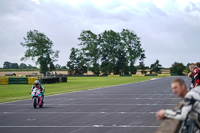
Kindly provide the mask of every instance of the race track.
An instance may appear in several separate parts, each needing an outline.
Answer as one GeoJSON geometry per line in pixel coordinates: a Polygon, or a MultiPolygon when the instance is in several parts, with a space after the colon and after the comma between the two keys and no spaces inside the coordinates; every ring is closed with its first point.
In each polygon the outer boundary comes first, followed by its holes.
{"type": "MultiPolygon", "coordinates": [[[[152,133],[159,127],[160,123],[155,117],[155,112],[162,108],[172,108],[181,100],[173,95],[170,88],[170,82],[175,77],[169,77],[142,82],[96,89],[76,92],[45,97],[45,104],[44,108],[40,108],[34,109],[31,100],[26,100],[14,102],[0,104],[0,133],[34,133],[38,132],[45,133],[152,133]]],[[[186,79],[186,76],[181,78],[186,79]]],[[[48,88],[46,88],[47,92],[48,88]]]]}

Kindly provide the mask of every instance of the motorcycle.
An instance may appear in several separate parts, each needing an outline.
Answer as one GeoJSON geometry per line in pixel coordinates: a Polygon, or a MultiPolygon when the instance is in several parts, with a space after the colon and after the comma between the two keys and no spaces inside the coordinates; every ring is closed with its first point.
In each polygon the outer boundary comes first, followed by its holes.
{"type": "Polygon", "coordinates": [[[43,98],[41,92],[39,88],[35,87],[31,93],[32,97],[33,105],[34,108],[37,108],[37,106],[42,107],[43,107],[43,98]]]}

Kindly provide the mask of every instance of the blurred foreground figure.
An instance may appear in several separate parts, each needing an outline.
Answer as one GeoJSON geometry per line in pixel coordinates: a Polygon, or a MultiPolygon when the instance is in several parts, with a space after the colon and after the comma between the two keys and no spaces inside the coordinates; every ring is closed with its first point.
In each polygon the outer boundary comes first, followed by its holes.
{"type": "Polygon", "coordinates": [[[171,86],[173,93],[177,96],[182,98],[183,100],[181,103],[182,106],[181,106],[180,110],[175,111],[173,110],[167,109],[165,110],[163,109],[157,112],[156,115],[157,119],[161,120],[162,119],[166,118],[170,118],[184,121],[185,119],[189,118],[194,122],[196,127],[200,129],[200,86],[196,87],[193,89],[189,91],[188,91],[184,80],[182,79],[176,79],[172,81],[171,86]]]}

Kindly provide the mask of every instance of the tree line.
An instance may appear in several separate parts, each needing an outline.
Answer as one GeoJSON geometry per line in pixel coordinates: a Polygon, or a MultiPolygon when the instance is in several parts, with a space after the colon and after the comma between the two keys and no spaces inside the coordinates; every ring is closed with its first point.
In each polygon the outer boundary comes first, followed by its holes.
{"type": "MultiPolygon", "coordinates": [[[[78,39],[79,41],[78,48],[72,48],[69,59],[65,67],[58,64],[54,65],[54,62],[56,62],[59,56],[59,50],[53,50],[53,43],[45,34],[40,32],[36,30],[32,30],[28,31],[26,37],[22,38],[25,40],[20,44],[27,49],[25,52],[24,57],[21,58],[22,61],[26,61],[28,59],[35,61],[36,65],[39,65],[39,71],[44,74],[48,71],[52,71],[58,69],[66,69],[66,67],[71,74],[76,75],[80,75],[87,72],[87,71],[91,71],[95,74],[99,74],[101,73],[108,74],[112,73],[117,74],[136,74],[137,69],[141,69],[143,74],[146,73],[145,69],[151,69],[150,72],[161,73],[161,68],[163,68],[158,59],[149,67],[144,64],[145,55],[145,51],[142,47],[140,38],[138,36],[135,32],[128,29],[124,29],[120,32],[116,32],[112,30],[106,30],[100,34],[96,34],[88,30],[82,31],[78,39]],[[139,61],[139,65],[135,66],[136,61],[139,61]]],[[[187,72],[186,67],[181,63],[175,62],[170,69],[172,73],[178,73],[179,75],[183,74],[183,71],[187,72]]],[[[18,66],[17,63],[12,63],[6,62],[3,68],[11,68],[15,69],[20,68],[25,68],[32,67],[29,65],[24,65],[23,63],[18,66]]]]}
{"type": "Polygon", "coordinates": [[[104,31],[103,33],[97,34],[94,33],[89,30],[85,31],[82,31],[79,38],[77,39],[81,42],[78,44],[79,48],[72,48],[69,60],[70,59],[68,63],[67,64],[70,74],[79,75],[84,73],[88,71],[88,70],[93,72],[94,74],[98,74],[101,72],[107,74],[113,73],[116,74],[127,74],[131,73],[132,74],[136,73],[137,69],[136,71],[135,62],[139,59],[142,63],[145,57],[145,50],[142,48],[140,38],[134,32],[127,29],[124,29],[120,32],[116,32],[112,30],[104,31]]]}
{"type": "Polygon", "coordinates": [[[30,65],[32,64],[28,64],[28,65],[24,63],[22,63],[18,65],[18,63],[13,63],[6,61],[5,61],[3,65],[3,69],[39,69],[35,66],[30,65]]]}
{"type": "MultiPolygon", "coordinates": [[[[33,66],[30,64],[26,65],[28,64],[23,63],[17,64],[19,63],[13,63],[6,61],[5,61],[3,65],[3,69],[39,69],[35,66],[33,66]]],[[[55,70],[66,70],[67,69],[66,66],[62,66],[58,64],[55,65],[55,70]]]]}
{"type": "MultiPolygon", "coordinates": [[[[188,73],[190,72],[189,67],[189,62],[186,66],[182,63],[175,62],[175,64],[174,62],[170,68],[169,68],[171,72],[171,73],[175,73],[179,75],[183,75],[183,71],[184,73],[188,73]]],[[[152,72],[160,74],[161,73],[161,69],[163,68],[161,64],[160,65],[159,60],[155,60],[157,61],[149,66],[151,67],[145,66],[144,65],[142,66],[140,65],[136,66],[137,71],[139,69],[143,70],[141,72],[144,74],[146,74],[146,69],[150,69],[150,73],[152,73],[152,72]]],[[[3,69],[39,69],[35,66],[30,65],[32,64],[28,64],[28,65],[24,63],[22,63],[18,65],[18,63],[13,63],[6,61],[5,61],[3,65],[3,69]]],[[[55,65],[55,70],[67,70],[66,66],[62,66],[58,64],[55,65]]]]}

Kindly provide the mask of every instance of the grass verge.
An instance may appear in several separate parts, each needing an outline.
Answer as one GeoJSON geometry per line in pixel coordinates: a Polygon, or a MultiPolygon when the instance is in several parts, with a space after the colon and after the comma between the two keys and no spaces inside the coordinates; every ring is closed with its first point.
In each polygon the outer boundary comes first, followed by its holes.
{"type": "MultiPolygon", "coordinates": [[[[132,83],[149,80],[153,78],[158,78],[158,76],[154,77],[155,76],[149,76],[145,77],[111,77],[113,78],[105,77],[68,77],[68,83],[63,83],[49,84],[45,84],[43,85],[46,91],[45,92],[45,96],[50,95],[78,91],[91,89],[116,85],[124,84],[128,83],[132,83]]],[[[31,95],[29,95],[32,85],[0,85],[0,103],[5,102],[18,100],[27,99],[31,98],[31,95]]]]}

